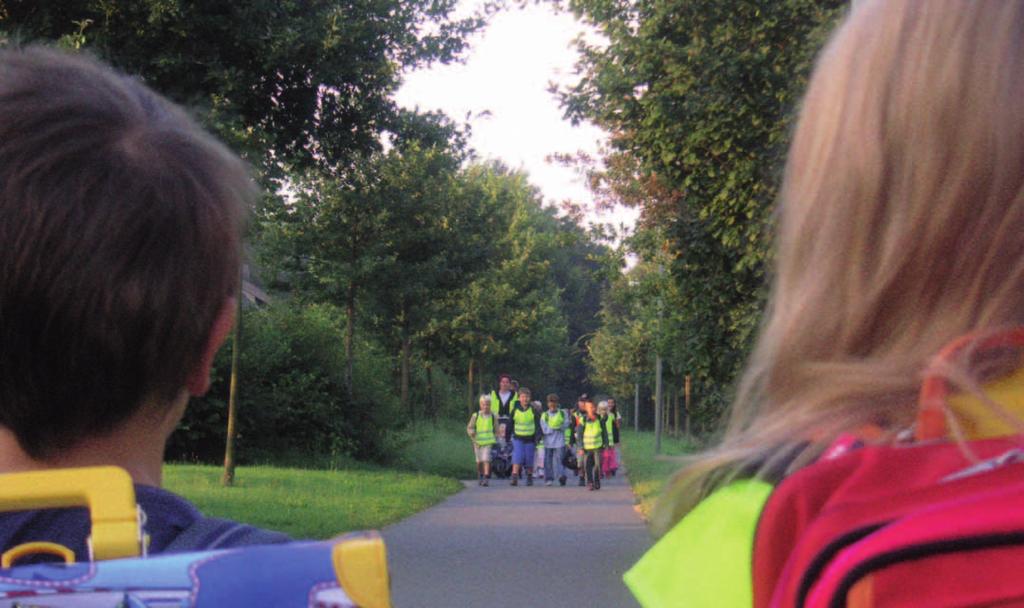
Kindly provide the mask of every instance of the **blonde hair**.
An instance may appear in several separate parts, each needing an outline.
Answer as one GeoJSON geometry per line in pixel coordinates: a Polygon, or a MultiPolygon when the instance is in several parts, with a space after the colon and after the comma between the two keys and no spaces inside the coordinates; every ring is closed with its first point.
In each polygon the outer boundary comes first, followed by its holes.
{"type": "MultiPolygon", "coordinates": [[[[721,446],[697,456],[676,478],[654,512],[655,531],[664,532],[713,488],[739,475],[781,476],[811,462],[839,435],[870,425],[880,428],[885,441],[913,423],[922,376],[936,352],[959,335],[994,331],[1024,322],[1024,98],[1024,2],[937,2],[933,0],[866,0],[858,3],[818,59],[791,147],[780,198],[774,279],[764,324],[740,382],[721,446]]],[[[941,369],[958,386],[976,390],[977,373],[965,364],[941,369]]]]}

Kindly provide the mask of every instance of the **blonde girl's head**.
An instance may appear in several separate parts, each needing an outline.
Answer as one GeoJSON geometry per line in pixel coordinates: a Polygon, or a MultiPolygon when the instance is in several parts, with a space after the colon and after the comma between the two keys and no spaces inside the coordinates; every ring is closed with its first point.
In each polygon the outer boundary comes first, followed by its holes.
{"type": "MultiPolygon", "coordinates": [[[[883,439],[912,424],[921,378],[937,350],[960,335],[990,332],[1024,323],[1024,2],[949,0],[861,0],[855,6],[818,59],[803,105],[789,154],[778,210],[773,284],[764,323],[739,385],[722,445],[699,456],[679,474],[654,516],[663,532],[709,490],[733,476],[755,472],[769,477],[799,468],[814,459],[837,435],[870,426],[881,428],[883,439]]],[[[968,368],[946,370],[961,387],[977,387],[968,368]]]]}

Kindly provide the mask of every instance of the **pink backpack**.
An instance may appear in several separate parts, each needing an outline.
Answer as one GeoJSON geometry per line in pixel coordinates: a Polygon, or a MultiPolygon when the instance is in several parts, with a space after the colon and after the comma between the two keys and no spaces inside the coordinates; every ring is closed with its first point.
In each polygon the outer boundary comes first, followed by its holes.
{"type": "MultiPolygon", "coordinates": [[[[915,444],[855,448],[816,463],[785,479],[771,496],[761,516],[754,547],[754,603],[756,607],[978,606],[1024,606],[1024,438],[1017,436],[968,442],[967,447],[974,457],[960,445],[942,438],[945,434],[941,405],[949,392],[943,381],[933,378],[924,383],[915,444]]],[[[1024,331],[1019,330],[984,340],[981,348],[1024,347],[1024,331]]],[[[969,337],[950,346],[939,357],[948,357],[970,341],[969,337]]]]}

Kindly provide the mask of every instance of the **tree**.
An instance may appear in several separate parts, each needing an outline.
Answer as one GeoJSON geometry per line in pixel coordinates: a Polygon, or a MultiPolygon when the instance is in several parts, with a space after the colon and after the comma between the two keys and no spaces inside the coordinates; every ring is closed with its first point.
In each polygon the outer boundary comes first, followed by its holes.
{"type": "Polygon", "coordinates": [[[560,3],[605,35],[603,43],[580,42],[579,81],[559,92],[566,115],[574,121],[590,120],[613,134],[601,164],[591,169],[591,182],[604,197],[642,207],[644,227],[658,227],[667,241],[671,272],[681,293],[680,304],[692,358],[720,386],[729,386],[757,326],[770,240],[770,219],[793,109],[807,79],[811,58],[847,2],[840,0],[570,0],[560,3]]]}
{"type": "Polygon", "coordinates": [[[142,76],[153,88],[175,100],[202,109],[207,123],[231,144],[280,178],[281,166],[308,166],[318,160],[342,166],[355,154],[380,150],[380,132],[398,128],[399,114],[390,96],[399,86],[403,70],[457,59],[467,46],[467,36],[484,26],[487,7],[479,14],[463,18],[453,16],[457,0],[384,0],[370,3],[353,0],[241,0],[233,2],[170,0],[39,2],[35,0],[0,0],[0,33],[28,40],[50,40],[90,49],[125,71],[142,76]]]}

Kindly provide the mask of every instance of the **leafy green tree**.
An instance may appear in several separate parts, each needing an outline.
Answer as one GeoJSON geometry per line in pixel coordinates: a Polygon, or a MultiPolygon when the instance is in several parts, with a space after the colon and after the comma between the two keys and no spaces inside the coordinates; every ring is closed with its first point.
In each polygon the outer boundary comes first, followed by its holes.
{"type": "Polygon", "coordinates": [[[671,257],[670,270],[681,293],[680,303],[692,365],[701,368],[718,386],[729,386],[757,325],[770,238],[770,217],[793,110],[809,73],[811,59],[847,2],[840,0],[570,0],[558,2],[605,35],[603,43],[580,42],[580,81],[560,92],[566,115],[574,121],[590,120],[613,134],[602,162],[591,169],[591,183],[608,200],[642,206],[644,227],[658,227],[671,257]]]}
{"type": "Polygon", "coordinates": [[[596,241],[598,236],[578,226],[572,217],[559,216],[556,209],[546,205],[524,175],[494,163],[469,166],[461,175],[462,186],[483,206],[483,219],[475,224],[476,247],[491,257],[486,270],[475,276],[468,276],[459,289],[449,292],[424,333],[443,344],[451,361],[461,361],[466,374],[470,408],[474,408],[473,392],[483,387],[482,375],[488,378],[496,372],[508,371],[539,392],[551,390],[578,390],[586,378],[583,357],[585,342],[597,326],[596,313],[599,306],[607,249],[596,241]]]}
{"type": "MultiPolygon", "coordinates": [[[[364,459],[382,459],[386,454],[387,431],[399,409],[389,379],[390,359],[380,346],[369,340],[357,340],[353,400],[348,400],[343,387],[345,366],[340,348],[344,312],[330,305],[282,301],[260,309],[244,309],[245,343],[242,351],[240,397],[246,413],[238,419],[240,462],[269,461],[295,451],[297,446],[309,456],[352,456],[364,459]]],[[[168,457],[174,459],[215,461],[223,452],[226,409],[224,403],[231,364],[231,349],[222,349],[215,361],[211,389],[205,397],[193,399],[180,426],[169,442],[168,457]]]]}
{"type": "Polygon", "coordinates": [[[484,13],[463,18],[453,15],[457,0],[242,0],[226,2],[191,0],[139,0],[128,2],[97,0],[40,1],[36,0],[0,0],[0,34],[6,37],[60,41],[67,46],[88,48],[130,73],[141,75],[152,87],[176,100],[204,109],[207,122],[233,144],[266,167],[297,164],[307,166],[316,160],[344,165],[352,155],[380,149],[380,132],[395,129],[400,116],[390,95],[398,88],[403,70],[457,59],[467,47],[467,37],[485,24],[484,13]]]}

